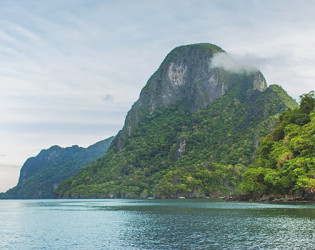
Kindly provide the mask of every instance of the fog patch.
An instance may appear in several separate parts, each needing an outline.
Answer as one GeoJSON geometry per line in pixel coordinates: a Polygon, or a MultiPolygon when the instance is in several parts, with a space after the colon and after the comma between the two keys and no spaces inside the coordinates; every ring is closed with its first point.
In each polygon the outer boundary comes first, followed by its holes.
{"type": "Polygon", "coordinates": [[[221,52],[214,54],[214,55],[211,60],[210,67],[211,68],[221,68],[227,71],[229,71],[233,73],[250,73],[257,72],[258,70],[256,67],[241,63],[235,60],[226,53],[222,52],[221,52]]]}

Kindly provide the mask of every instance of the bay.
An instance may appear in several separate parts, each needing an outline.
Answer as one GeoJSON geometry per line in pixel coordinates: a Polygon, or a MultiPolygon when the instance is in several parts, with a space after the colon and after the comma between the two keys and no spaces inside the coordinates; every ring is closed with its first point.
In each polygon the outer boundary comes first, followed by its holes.
{"type": "Polygon", "coordinates": [[[315,204],[278,204],[239,202],[225,202],[220,200],[206,199],[149,200],[107,199],[79,199],[77,200],[0,200],[0,249],[245,249],[315,249],[315,204]]]}

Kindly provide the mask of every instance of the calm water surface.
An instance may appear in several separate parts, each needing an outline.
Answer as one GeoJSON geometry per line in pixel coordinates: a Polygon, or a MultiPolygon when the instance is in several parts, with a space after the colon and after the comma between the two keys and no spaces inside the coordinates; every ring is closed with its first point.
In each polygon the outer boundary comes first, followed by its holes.
{"type": "Polygon", "coordinates": [[[208,199],[162,200],[112,200],[0,200],[0,249],[237,249],[241,248],[254,249],[315,249],[315,204],[277,204],[255,203],[229,203],[221,201],[208,199]]]}

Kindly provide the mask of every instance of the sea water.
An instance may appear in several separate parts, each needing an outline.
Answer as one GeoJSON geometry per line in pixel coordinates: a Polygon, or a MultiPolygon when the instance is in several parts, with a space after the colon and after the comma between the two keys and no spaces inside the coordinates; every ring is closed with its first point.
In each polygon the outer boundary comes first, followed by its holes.
{"type": "Polygon", "coordinates": [[[315,249],[315,204],[279,204],[236,202],[225,202],[220,200],[204,199],[148,200],[104,199],[93,200],[89,199],[70,200],[0,200],[0,249],[241,249],[259,249],[315,249]]]}

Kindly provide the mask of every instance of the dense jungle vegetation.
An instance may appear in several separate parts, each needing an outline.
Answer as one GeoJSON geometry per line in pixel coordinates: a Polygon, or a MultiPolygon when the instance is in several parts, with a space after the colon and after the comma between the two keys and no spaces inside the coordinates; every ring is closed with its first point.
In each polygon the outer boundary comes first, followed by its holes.
{"type": "Polygon", "coordinates": [[[124,142],[125,146],[121,151],[117,151],[117,136],[106,155],[61,184],[56,191],[56,197],[77,198],[94,198],[117,197],[128,198],[153,196],[158,197],[199,197],[237,194],[241,178],[246,166],[252,162],[260,137],[267,135],[274,128],[273,124],[284,110],[295,108],[297,104],[280,86],[273,85],[263,92],[249,90],[246,79],[237,74],[234,86],[222,97],[206,108],[195,113],[188,112],[185,108],[186,103],[179,103],[149,115],[141,122],[132,135],[124,142]]]}
{"type": "Polygon", "coordinates": [[[258,149],[258,157],[245,172],[243,176],[242,191],[250,196],[273,195],[295,194],[304,196],[309,198],[314,197],[315,189],[315,98],[315,94],[313,90],[312,92],[301,96],[300,107],[286,111],[281,116],[275,130],[264,138],[258,149]]]}

